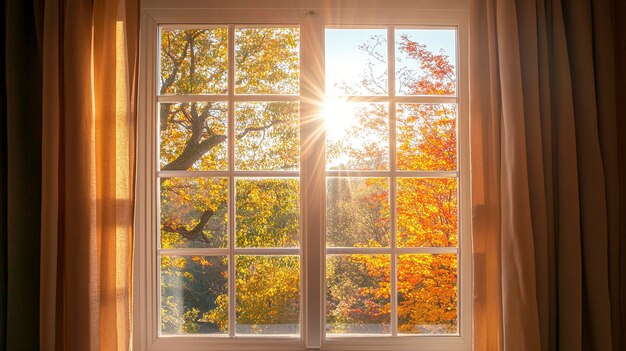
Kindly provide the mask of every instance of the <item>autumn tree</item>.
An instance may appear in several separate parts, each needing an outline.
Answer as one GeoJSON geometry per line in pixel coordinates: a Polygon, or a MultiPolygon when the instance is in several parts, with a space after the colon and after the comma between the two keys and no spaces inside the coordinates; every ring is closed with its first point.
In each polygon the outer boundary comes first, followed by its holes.
{"type": "MultiPolygon", "coordinates": [[[[219,256],[161,256],[161,306],[162,332],[169,334],[226,331],[228,326],[227,301],[227,258],[219,256]]],[[[226,178],[173,177],[161,179],[161,248],[228,247],[227,208],[228,183],[226,178]]],[[[228,139],[227,102],[201,102],[161,103],[159,109],[160,149],[160,169],[166,171],[179,170],[202,171],[228,169],[227,144],[228,139]]],[[[227,48],[228,33],[226,27],[194,30],[161,30],[160,94],[227,94],[228,59],[227,48]]],[[[298,168],[299,120],[297,103],[256,102],[235,104],[235,168],[242,170],[289,170],[298,168]]],[[[235,238],[238,247],[291,246],[299,245],[299,194],[297,181],[238,179],[236,185],[237,227],[235,238]]],[[[235,80],[236,94],[297,93],[299,73],[298,49],[299,31],[289,28],[241,28],[236,31],[235,80]]],[[[238,322],[245,324],[273,324],[281,318],[297,322],[299,295],[299,262],[289,257],[283,266],[273,264],[270,257],[237,256],[236,269],[238,284],[238,322]],[[296,287],[296,293],[279,293],[249,302],[248,297],[269,292],[254,281],[264,282],[265,276],[279,276],[284,286],[296,287]],[[257,313],[263,307],[273,310],[277,314],[257,313]]]]}
{"type": "MultiPolygon", "coordinates": [[[[457,257],[450,254],[399,255],[397,262],[398,328],[399,333],[455,333],[457,323],[457,257]]],[[[399,178],[397,188],[397,246],[402,247],[448,247],[457,245],[457,184],[455,178],[399,178]]],[[[329,264],[329,301],[331,313],[328,322],[336,322],[335,332],[342,332],[340,325],[352,325],[351,330],[359,330],[353,326],[373,324],[387,325],[390,308],[389,263],[386,257],[367,255],[352,255],[329,264]],[[350,269],[349,275],[335,272],[350,269]]],[[[398,104],[396,113],[397,133],[397,169],[402,170],[443,171],[456,170],[456,106],[449,104],[398,104]]],[[[406,95],[454,95],[456,87],[455,68],[444,51],[434,52],[404,34],[398,42],[398,50],[411,64],[398,71],[399,90],[406,95]]],[[[368,230],[354,226],[354,230],[343,231],[344,237],[358,236],[348,246],[389,246],[388,240],[381,240],[372,235],[374,229],[387,222],[389,217],[388,206],[389,193],[385,186],[387,179],[367,178],[360,190],[351,190],[351,195],[360,193],[360,199],[346,198],[346,194],[328,192],[333,208],[348,207],[351,214],[360,211],[369,212],[358,217],[348,216],[354,221],[361,221],[368,230]]],[[[381,143],[375,144],[360,142],[351,147],[348,141],[366,134],[377,136],[388,133],[387,124],[388,116],[386,108],[357,109],[356,117],[358,122],[346,134],[344,139],[329,147],[331,153],[348,145],[351,161],[344,166],[351,169],[380,169],[385,163],[386,155],[381,143]]],[[[377,50],[385,39],[377,36],[359,47],[375,62],[384,56],[377,50]]],[[[363,85],[374,95],[385,91],[386,87],[382,87],[367,80],[369,69],[365,71],[363,85]]],[[[336,211],[328,214],[331,221],[340,216],[336,211]]],[[[331,228],[329,234],[333,238],[332,231],[339,228],[330,221],[331,228]]]]}
{"type": "MultiPolygon", "coordinates": [[[[236,179],[235,190],[236,218],[228,218],[228,180],[220,177],[170,177],[161,179],[160,227],[161,248],[224,248],[228,246],[228,221],[235,220],[235,244],[239,247],[297,247],[299,243],[299,182],[294,179],[236,179]]],[[[223,256],[173,256],[161,255],[161,329],[166,334],[226,332],[228,328],[228,259],[223,256]]],[[[227,170],[228,104],[224,102],[197,102],[161,103],[159,107],[160,169],[165,171],[186,170],[194,171],[227,170]]],[[[299,316],[300,261],[297,256],[236,256],[236,320],[242,334],[274,332],[268,325],[297,323],[299,316]],[[268,277],[281,283],[269,288],[268,277]]],[[[454,332],[456,328],[456,255],[401,255],[398,260],[398,311],[400,332],[454,332]]],[[[239,170],[293,170],[299,168],[299,115],[297,103],[289,102],[248,102],[235,104],[235,168],[239,170]]],[[[226,27],[199,30],[163,30],[161,34],[161,71],[160,94],[226,94],[228,73],[227,36],[226,27]]],[[[336,322],[334,332],[342,332],[341,325],[389,324],[390,258],[383,255],[354,255],[350,257],[329,257],[329,279],[331,320],[336,322]]],[[[286,28],[243,28],[236,31],[235,88],[237,94],[298,93],[298,31],[286,28]]],[[[399,246],[457,246],[456,181],[445,178],[403,178],[398,185],[397,208],[397,241],[399,246]]],[[[329,209],[330,246],[388,246],[390,241],[389,186],[381,179],[368,178],[360,181],[328,180],[329,209]]],[[[456,112],[453,104],[412,105],[398,105],[398,168],[402,170],[456,170],[456,112]]],[[[402,37],[399,48],[419,68],[400,72],[403,89],[410,94],[454,94],[456,82],[454,67],[443,52],[435,53],[407,37],[402,37]]],[[[355,146],[331,145],[330,152],[348,152],[355,168],[381,169],[389,156],[384,147],[388,133],[385,112],[378,105],[357,114],[360,122],[345,135],[353,138],[369,133],[369,141],[355,146]]],[[[375,58],[382,37],[361,46],[375,58]]],[[[370,90],[380,89],[375,78],[367,75],[363,78],[370,90]]]]}

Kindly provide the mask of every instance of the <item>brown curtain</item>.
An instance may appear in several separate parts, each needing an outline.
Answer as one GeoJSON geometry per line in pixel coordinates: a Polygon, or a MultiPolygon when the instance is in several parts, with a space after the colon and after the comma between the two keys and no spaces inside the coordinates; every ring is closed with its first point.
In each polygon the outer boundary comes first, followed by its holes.
{"type": "Polygon", "coordinates": [[[607,0],[568,1],[554,0],[473,0],[471,6],[471,65],[470,95],[471,107],[474,264],[474,346],[476,350],[623,350],[626,346],[624,338],[624,270],[624,235],[624,203],[619,201],[624,189],[618,169],[618,149],[625,150],[617,133],[618,121],[617,99],[615,74],[624,63],[616,51],[619,18],[612,15],[618,3],[607,0]]]}
{"type": "Polygon", "coordinates": [[[44,9],[42,183],[41,287],[40,336],[41,350],[129,350],[131,336],[131,271],[134,176],[135,94],[137,66],[138,24],[138,0],[46,0],[44,9]]]}

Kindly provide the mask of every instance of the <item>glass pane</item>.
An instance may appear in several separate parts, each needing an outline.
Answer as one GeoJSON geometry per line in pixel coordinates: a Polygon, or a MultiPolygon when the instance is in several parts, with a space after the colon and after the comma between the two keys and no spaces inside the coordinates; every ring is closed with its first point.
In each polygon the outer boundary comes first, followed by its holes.
{"type": "Polygon", "coordinates": [[[228,37],[227,28],[196,29],[192,30],[161,29],[160,71],[159,93],[163,95],[170,94],[227,94],[227,76],[228,70],[227,57],[227,41],[228,37]]]}
{"type": "Polygon", "coordinates": [[[388,255],[327,255],[326,284],[327,303],[326,331],[330,334],[390,334],[390,259],[388,255]]]}
{"type": "Polygon", "coordinates": [[[337,170],[379,170],[388,169],[389,157],[389,144],[388,105],[381,103],[351,103],[329,100],[324,108],[326,131],[326,168],[337,170]]]}
{"type": "Polygon", "coordinates": [[[236,256],[236,334],[299,334],[300,326],[300,258],[296,256],[236,256]]]}
{"type": "Polygon", "coordinates": [[[398,332],[412,334],[457,334],[457,298],[458,294],[457,279],[458,260],[456,254],[415,254],[411,255],[398,255],[398,332]]]}
{"type": "Polygon", "coordinates": [[[401,95],[456,95],[456,31],[452,29],[397,29],[395,33],[396,69],[396,94],[401,95]]]}
{"type": "Polygon", "coordinates": [[[161,248],[196,248],[205,247],[222,248],[227,247],[227,180],[223,178],[166,178],[161,180],[161,248]]]}
{"type": "Polygon", "coordinates": [[[299,28],[280,27],[276,28],[236,28],[235,33],[235,94],[297,94],[299,90],[299,55],[300,33],[299,28]]]}
{"type": "Polygon", "coordinates": [[[388,82],[387,73],[388,64],[387,35],[387,29],[325,29],[325,82],[326,96],[353,95],[386,95],[388,82]]]}
{"type": "Polygon", "coordinates": [[[384,178],[361,178],[333,177],[326,180],[327,188],[326,207],[327,219],[326,232],[327,246],[336,247],[388,247],[390,235],[389,198],[389,180],[384,178]]]}
{"type": "Polygon", "coordinates": [[[228,259],[224,256],[176,256],[162,255],[160,259],[161,283],[160,287],[161,291],[161,334],[167,335],[228,333],[228,259]]]}
{"type": "Polygon", "coordinates": [[[236,247],[299,247],[300,222],[300,200],[299,179],[244,179],[238,178],[236,182],[236,247]]]}
{"type": "Polygon", "coordinates": [[[160,132],[160,165],[162,170],[227,170],[227,104],[220,102],[193,102],[191,103],[161,103],[159,116],[160,132]]]}
{"type": "Polygon", "coordinates": [[[452,171],[457,169],[457,157],[456,104],[399,104],[397,110],[397,169],[405,170],[452,171]]]}
{"type": "Polygon", "coordinates": [[[236,128],[235,161],[236,168],[240,170],[293,170],[299,168],[299,110],[297,102],[251,102],[249,103],[237,103],[235,109],[236,128]]]}
{"type": "Polygon", "coordinates": [[[456,247],[458,242],[457,229],[458,218],[457,205],[457,180],[453,178],[402,178],[398,180],[397,199],[397,243],[399,247],[456,247]]]}

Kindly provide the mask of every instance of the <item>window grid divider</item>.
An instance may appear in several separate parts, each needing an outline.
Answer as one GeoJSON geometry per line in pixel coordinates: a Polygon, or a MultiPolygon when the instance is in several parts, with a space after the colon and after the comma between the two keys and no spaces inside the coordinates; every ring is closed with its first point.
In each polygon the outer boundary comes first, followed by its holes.
{"type": "Polygon", "coordinates": [[[289,102],[300,101],[300,95],[295,95],[277,94],[273,95],[269,94],[263,95],[235,95],[231,96],[227,94],[217,94],[213,95],[209,94],[183,95],[167,94],[169,95],[161,95],[157,97],[157,101],[161,103],[211,102],[222,102],[230,100],[237,102],[289,102]]]}
{"type": "Polygon", "coordinates": [[[397,319],[398,315],[397,296],[397,260],[396,249],[397,245],[396,234],[396,225],[397,221],[396,206],[396,163],[397,156],[396,143],[396,105],[394,100],[395,94],[395,28],[390,25],[387,29],[388,72],[388,93],[391,101],[389,103],[389,158],[390,180],[390,194],[389,198],[390,204],[391,248],[391,273],[390,271],[391,289],[390,299],[391,307],[391,336],[397,336],[397,319]]]}
{"type": "MultiPolygon", "coordinates": [[[[281,102],[300,101],[302,96],[295,94],[291,95],[287,94],[266,94],[262,95],[250,94],[236,94],[232,95],[224,94],[188,94],[184,95],[178,94],[157,95],[157,102],[162,103],[177,103],[200,102],[222,102],[232,100],[239,102],[261,102],[265,101],[272,102],[281,102]]],[[[393,94],[368,96],[364,95],[352,95],[328,96],[328,98],[353,103],[374,103],[378,102],[383,103],[389,102],[402,103],[425,104],[443,104],[447,103],[454,104],[458,103],[458,96],[438,95],[416,95],[396,96],[394,90],[393,94]]]]}
{"type": "MultiPolygon", "coordinates": [[[[246,102],[303,101],[302,95],[235,95],[234,79],[235,71],[235,24],[228,24],[228,94],[174,95],[156,95],[156,106],[160,103],[217,102],[227,102],[228,134],[228,169],[224,171],[160,171],[157,163],[156,176],[157,184],[160,178],[183,177],[197,177],[201,178],[220,177],[228,178],[228,246],[224,248],[160,248],[160,227],[157,220],[156,236],[157,262],[164,255],[183,255],[228,256],[228,334],[223,337],[234,337],[236,326],[236,278],[235,255],[300,255],[302,260],[303,248],[235,248],[236,226],[235,222],[236,208],[235,201],[236,197],[235,180],[239,177],[301,178],[301,171],[243,171],[235,169],[235,102],[246,102]]],[[[436,178],[453,178],[460,182],[460,171],[407,171],[397,170],[397,150],[396,105],[400,103],[429,104],[459,104],[458,87],[456,96],[395,96],[395,25],[381,26],[387,29],[388,61],[388,95],[380,96],[346,96],[338,97],[348,102],[376,102],[387,103],[389,107],[389,171],[325,170],[325,177],[378,177],[390,179],[390,204],[391,246],[386,248],[328,247],[324,250],[326,254],[391,254],[391,298],[391,336],[398,336],[397,273],[397,256],[401,254],[455,254],[460,257],[460,247],[397,247],[396,229],[397,219],[396,209],[397,185],[397,177],[436,178]]],[[[157,122],[156,127],[156,154],[153,159],[159,160],[160,134],[157,122]]],[[[155,200],[156,214],[160,213],[160,190],[157,185],[155,200]]],[[[159,60],[156,60],[156,70],[160,76],[159,60]]],[[[333,334],[325,337],[343,337],[344,335],[333,334]]],[[[160,47],[160,35],[157,35],[157,47],[160,47]]],[[[460,145],[457,145],[457,155],[460,155],[460,145]]],[[[243,337],[258,338],[254,336],[242,335],[243,337]]],[[[160,334],[161,324],[159,320],[158,329],[160,334]]],[[[160,293],[157,300],[160,307],[160,293]]],[[[301,323],[306,324],[305,320],[301,318],[301,323]]],[[[458,199],[462,195],[458,190],[458,199]]],[[[302,333],[299,338],[305,338],[302,333]]]]}
{"type": "Polygon", "coordinates": [[[236,274],[234,250],[235,246],[235,184],[234,173],[235,137],[234,98],[234,69],[235,47],[235,26],[229,23],[228,28],[228,92],[228,181],[228,243],[229,247],[228,282],[228,333],[230,337],[235,337],[236,319],[236,283],[236,274]]]}
{"type": "MultiPolygon", "coordinates": [[[[291,248],[277,247],[255,248],[235,248],[231,250],[228,246],[224,248],[163,248],[158,250],[159,255],[186,256],[227,256],[232,252],[236,255],[299,255],[302,249],[295,247],[291,248]]],[[[459,251],[458,247],[397,247],[394,249],[390,247],[329,247],[325,249],[327,254],[390,254],[394,252],[397,254],[457,254],[459,251]]]]}
{"type": "Polygon", "coordinates": [[[394,248],[390,247],[330,247],[326,249],[327,254],[389,254],[393,253],[400,254],[455,254],[459,252],[458,247],[398,247],[394,248]]]}
{"type": "Polygon", "coordinates": [[[205,256],[225,256],[233,253],[236,255],[249,255],[253,256],[258,255],[299,255],[301,249],[299,248],[267,247],[268,248],[232,248],[228,247],[226,248],[169,248],[159,249],[159,255],[166,255],[205,256]]]}
{"type": "MultiPolygon", "coordinates": [[[[272,178],[296,178],[300,177],[300,171],[240,171],[236,170],[231,173],[228,171],[171,171],[158,171],[157,176],[160,178],[186,177],[190,178],[229,177],[232,173],[235,177],[242,178],[261,178],[265,177],[272,178]]],[[[397,178],[458,178],[458,171],[402,171],[396,170],[394,172],[397,178]]],[[[392,176],[390,171],[342,170],[326,170],[326,177],[370,177],[374,178],[379,177],[383,178],[392,176]]]]}
{"type": "Polygon", "coordinates": [[[225,171],[159,171],[158,176],[162,178],[184,177],[195,178],[195,177],[202,178],[206,178],[213,177],[217,178],[222,177],[230,177],[231,175],[238,178],[260,178],[264,177],[273,178],[296,178],[300,176],[300,171],[239,171],[235,170],[233,171],[227,170],[225,171]]]}

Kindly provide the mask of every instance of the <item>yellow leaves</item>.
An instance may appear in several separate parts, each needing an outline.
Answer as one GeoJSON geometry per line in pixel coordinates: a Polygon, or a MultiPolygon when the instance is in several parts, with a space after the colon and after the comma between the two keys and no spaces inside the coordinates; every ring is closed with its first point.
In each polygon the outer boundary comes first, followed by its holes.
{"type": "Polygon", "coordinates": [[[235,60],[236,66],[235,77],[236,83],[235,89],[237,94],[296,94],[299,90],[299,28],[242,28],[235,31],[235,60]]]}
{"type": "Polygon", "coordinates": [[[190,245],[189,240],[179,233],[180,230],[189,231],[195,230],[199,224],[203,214],[207,211],[213,211],[210,219],[201,230],[203,237],[199,237],[195,240],[195,244],[200,244],[206,247],[225,247],[227,242],[226,228],[227,220],[227,180],[223,178],[169,178],[161,180],[161,246],[165,248],[182,247],[190,245]]]}
{"type": "MultiPolygon", "coordinates": [[[[216,178],[167,178],[161,182],[161,246],[165,248],[182,247],[226,247],[226,220],[235,220],[237,247],[294,247],[299,245],[300,213],[299,184],[297,179],[238,179],[236,185],[236,219],[227,219],[228,181],[216,178]],[[213,212],[195,241],[180,234],[194,231],[207,211],[213,212]]],[[[228,327],[227,264],[203,256],[183,257],[161,256],[162,320],[167,331],[192,333],[204,322],[224,332],[228,327]]],[[[457,259],[455,255],[400,255],[398,259],[398,303],[400,332],[452,332],[456,330],[457,281],[457,259]]],[[[236,316],[238,325],[249,325],[253,332],[262,333],[272,324],[295,324],[299,323],[300,263],[297,257],[237,256],[236,261],[236,316]]],[[[391,308],[390,255],[354,255],[330,258],[327,267],[329,320],[332,330],[340,331],[350,324],[374,324],[388,329],[391,308]]],[[[237,104],[236,109],[236,168],[248,170],[271,169],[297,169],[299,156],[299,120],[297,104],[287,103],[237,104]]],[[[236,39],[236,93],[248,94],[299,93],[299,34],[297,29],[238,28],[236,39]]],[[[227,35],[225,28],[207,30],[163,31],[161,63],[163,93],[224,93],[226,79],[227,35]]],[[[399,246],[457,246],[457,185],[454,179],[433,179],[400,179],[397,185],[397,233],[399,246]]],[[[441,104],[401,105],[398,114],[398,169],[403,170],[456,170],[456,106],[441,104]]],[[[355,186],[332,214],[342,212],[343,216],[327,217],[337,229],[338,246],[388,247],[390,228],[389,184],[387,179],[370,178],[355,186]]],[[[179,159],[191,148],[226,133],[227,107],[225,103],[203,103],[161,104],[160,129],[160,163],[163,168],[179,159]]],[[[358,168],[384,169],[387,164],[388,111],[385,103],[357,111],[359,124],[350,133],[356,137],[366,132],[372,137],[355,146],[330,145],[328,157],[335,157],[345,153],[359,162],[358,168]]],[[[448,68],[442,55],[425,53],[422,47],[407,44],[406,50],[414,50],[419,60],[431,60],[429,81],[422,80],[414,89],[438,93],[449,91],[451,86],[441,79],[448,68]]],[[[226,138],[192,157],[189,170],[226,170],[226,138]]]]}
{"type": "Polygon", "coordinates": [[[277,324],[299,324],[299,307],[300,269],[299,257],[291,256],[239,256],[236,263],[237,277],[237,323],[251,325],[256,332],[262,333],[266,325],[277,324]]]}
{"type": "Polygon", "coordinates": [[[184,257],[180,257],[175,259],[172,261],[172,266],[178,268],[178,269],[182,269],[185,266],[186,260],[184,257]]]}
{"type": "Polygon", "coordinates": [[[219,330],[226,331],[228,330],[228,296],[226,294],[217,296],[215,302],[216,308],[204,313],[201,320],[208,322],[216,324],[218,326],[219,330]]]}
{"type": "Polygon", "coordinates": [[[160,136],[160,163],[162,168],[166,168],[170,164],[177,160],[186,151],[190,157],[194,158],[190,170],[226,170],[227,164],[226,128],[227,124],[227,104],[222,102],[194,102],[190,103],[160,103],[160,117],[161,121],[160,136]],[[206,150],[201,150],[200,143],[215,140],[216,137],[222,137],[221,141],[206,150]],[[194,148],[201,151],[192,155],[190,150],[194,148]]]}
{"type": "Polygon", "coordinates": [[[218,28],[195,30],[172,30],[162,29],[161,34],[161,80],[160,93],[165,94],[215,94],[224,93],[227,85],[227,28],[218,28]]]}
{"type": "Polygon", "coordinates": [[[242,247],[297,247],[299,243],[300,220],[299,179],[239,179],[236,184],[236,234],[237,246],[242,247]]]}

